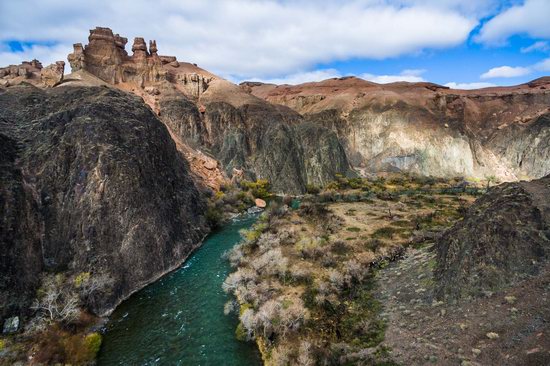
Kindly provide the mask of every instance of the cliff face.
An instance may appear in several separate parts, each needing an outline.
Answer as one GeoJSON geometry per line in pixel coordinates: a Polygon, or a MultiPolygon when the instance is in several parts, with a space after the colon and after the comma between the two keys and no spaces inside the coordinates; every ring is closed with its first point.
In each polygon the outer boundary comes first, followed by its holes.
{"type": "Polygon", "coordinates": [[[458,175],[481,178],[492,175],[504,180],[515,180],[523,178],[539,178],[550,172],[550,163],[548,159],[550,140],[549,108],[550,102],[550,78],[543,78],[517,87],[491,88],[471,91],[453,90],[430,83],[397,83],[382,85],[351,77],[293,86],[255,83],[244,83],[240,86],[246,91],[270,102],[287,106],[304,115],[305,119],[328,128],[336,132],[353,166],[366,172],[387,171],[406,171],[426,175],[449,177],[458,175]]]}
{"type": "Polygon", "coordinates": [[[61,270],[76,274],[83,272],[106,275],[113,279],[113,286],[91,304],[92,310],[99,314],[106,312],[133,291],[180,264],[206,233],[203,216],[205,204],[189,175],[188,166],[178,153],[166,128],[140,99],[117,90],[103,87],[65,87],[43,90],[28,85],[9,88],[0,94],[0,138],[1,142],[0,229],[0,273],[6,277],[0,284],[1,316],[27,305],[35,290],[40,272],[61,270]]]}
{"type": "Polygon", "coordinates": [[[550,257],[550,175],[541,179],[528,182],[507,183],[490,189],[487,194],[478,199],[466,214],[464,219],[456,224],[441,237],[436,246],[438,263],[435,274],[437,285],[437,296],[442,297],[457,297],[480,294],[484,291],[495,291],[528,275],[536,274],[550,257]]]}
{"type": "MultiPolygon", "coordinates": [[[[307,184],[324,185],[334,178],[335,173],[347,175],[355,174],[351,169],[344,151],[334,133],[318,125],[307,126],[309,133],[306,140],[297,124],[303,120],[302,116],[288,108],[273,105],[247,93],[237,86],[191,64],[183,63],[170,56],[158,56],[156,42],[152,40],[148,49],[143,38],[136,38],[132,47],[133,55],[129,57],[124,48],[127,40],[107,28],[98,28],[90,31],[89,45],[74,44],[75,51],[69,57],[73,71],[77,73],[85,72],[119,88],[141,96],[159,116],[169,129],[180,150],[190,162],[194,175],[201,184],[217,189],[222,180],[232,178],[236,173],[248,179],[268,179],[276,192],[303,193],[307,184]],[[304,148],[301,143],[307,140],[309,144],[304,148]],[[321,153],[311,150],[320,148],[321,153]]],[[[75,78],[69,74],[67,83],[75,78]]]]}
{"type": "Polygon", "coordinates": [[[240,100],[240,90],[224,81],[218,81],[221,86],[215,85],[200,97],[200,108],[196,106],[182,94],[176,97],[160,98],[160,117],[179,139],[211,153],[219,162],[226,175],[230,177],[240,173],[247,179],[267,179],[271,184],[275,192],[294,193],[303,193],[307,184],[322,185],[334,179],[335,174],[353,175],[344,150],[333,132],[321,126],[308,124],[302,125],[302,116],[286,107],[272,105],[256,98],[240,100]]]}

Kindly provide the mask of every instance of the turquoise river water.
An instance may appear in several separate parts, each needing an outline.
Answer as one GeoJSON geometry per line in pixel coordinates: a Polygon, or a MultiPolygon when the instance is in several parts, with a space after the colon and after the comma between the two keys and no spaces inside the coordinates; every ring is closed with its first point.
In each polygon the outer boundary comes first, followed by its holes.
{"type": "Polygon", "coordinates": [[[224,304],[230,297],[222,291],[221,285],[230,271],[229,263],[221,257],[223,253],[241,240],[237,231],[251,226],[257,218],[249,216],[241,220],[234,221],[208,236],[202,246],[177,270],[167,275],[133,295],[119,306],[112,315],[107,325],[98,359],[98,366],[122,365],[261,365],[260,355],[253,343],[245,343],[235,339],[235,330],[238,321],[236,315],[226,316],[223,312],[224,304]]]}

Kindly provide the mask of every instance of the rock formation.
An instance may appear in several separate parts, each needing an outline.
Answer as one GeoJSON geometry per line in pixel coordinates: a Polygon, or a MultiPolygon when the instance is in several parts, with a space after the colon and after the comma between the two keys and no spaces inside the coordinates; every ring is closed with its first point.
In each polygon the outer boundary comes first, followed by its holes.
{"type": "Polygon", "coordinates": [[[481,178],[493,175],[502,180],[515,180],[523,178],[538,178],[550,173],[550,127],[548,117],[550,101],[550,78],[543,78],[524,85],[467,91],[455,90],[429,83],[406,83],[378,84],[351,77],[293,86],[256,83],[241,83],[243,90],[273,103],[288,106],[304,115],[305,119],[335,131],[343,145],[352,164],[356,169],[367,172],[388,171],[405,171],[425,175],[449,177],[458,176],[481,178]]]}
{"type": "Polygon", "coordinates": [[[156,41],[151,41],[154,52],[149,53],[144,39],[139,37],[135,38],[132,48],[133,55],[129,56],[125,49],[127,39],[117,34],[113,34],[112,30],[108,28],[98,27],[90,31],[89,44],[83,47],[81,43],[74,44],[74,51],[68,57],[73,72],[85,70],[105,81],[114,84],[126,82],[133,82],[142,87],[148,82],[155,82],[165,79],[166,75],[162,68],[162,61],[157,54],[156,41]]]}
{"type": "Polygon", "coordinates": [[[63,81],[65,63],[62,61],[58,61],[54,64],[48,66],[44,68],[40,62],[36,59],[31,61],[25,61],[19,65],[11,65],[0,69],[0,86],[7,87],[11,85],[17,85],[24,81],[38,86],[52,87],[63,81]]]}
{"type": "Polygon", "coordinates": [[[42,90],[26,84],[9,88],[0,95],[0,253],[0,274],[0,318],[17,315],[34,296],[40,273],[44,271],[78,274],[84,272],[109,276],[114,280],[112,288],[108,288],[89,305],[94,312],[101,314],[113,308],[121,299],[180,264],[207,232],[202,215],[206,205],[190,177],[187,164],[178,153],[166,128],[139,98],[112,88],[98,87],[59,87],[42,90]]]}
{"type": "Polygon", "coordinates": [[[537,180],[508,183],[492,188],[483,196],[476,201],[466,214],[464,220],[458,222],[439,239],[437,245],[437,265],[435,276],[437,283],[437,296],[455,298],[472,295],[479,295],[486,291],[495,291],[529,275],[535,274],[550,259],[550,176],[537,180]]]}
{"type": "Polygon", "coordinates": [[[348,175],[353,174],[344,151],[335,135],[321,126],[309,126],[310,137],[300,133],[297,124],[302,118],[299,114],[287,108],[276,107],[243,91],[238,87],[192,64],[179,62],[174,56],[159,56],[156,41],[150,41],[148,50],[145,39],[140,37],[135,38],[132,48],[133,55],[129,57],[124,49],[127,40],[107,28],[98,28],[90,31],[89,45],[75,44],[74,52],[68,57],[74,72],[85,71],[117,87],[141,96],[159,116],[169,129],[179,149],[191,163],[194,174],[206,185],[213,188],[218,187],[221,179],[231,178],[234,170],[242,171],[247,179],[267,178],[277,192],[302,193],[308,183],[322,185],[333,179],[335,173],[348,175]],[[305,139],[311,142],[305,152],[300,143],[305,139]],[[212,157],[221,162],[209,170],[212,157]],[[318,154],[312,150],[320,147],[322,152],[318,154]],[[312,135],[320,139],[312,141],[312,135]]]}

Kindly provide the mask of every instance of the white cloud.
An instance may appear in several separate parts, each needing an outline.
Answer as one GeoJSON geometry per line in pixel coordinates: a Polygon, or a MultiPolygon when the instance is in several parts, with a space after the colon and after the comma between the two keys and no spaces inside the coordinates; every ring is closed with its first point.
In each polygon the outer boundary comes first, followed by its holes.
{"type": "Polygon", "coordinates": [[[477,41],[487,44],[499,45],[506,42],[509,37],[516,34],[526,34],[532,37],[546,39],[550,38],[550,23],[549,19],[550,11],[550,0],[526,0],[523,4],[513,6],[497,15],[484,24],[476,38],[477,41]]]}
{"type": "Polygon", "coordinates": [[[500,78],[507,78],[518,77],[527,75],[531,73],[531,69],[528,67],[521,67],[502,66],[498,67],[492,68],[490,70],[484,73],[480,77],[481,79],[500,78]]]}
{"type": "MultiPolygon", "coordinates": [[[[284,77],[276,78],[252,78],[247,81],[260,81],[266,83],[270,83],[279,85],[286,84],[296,85],[308,82],[312,82],[321,81],[332,78],[338,78],[344,76],[337,69],[317,69],[319,70],[307,71],[290,74],[284,77]]],[[[396,75],[377,75],[366,73],[358,75],[358,77],[370,81],[382,84],[404,81],[409,82],[422,82],[426,80],[420,76],[427,71],[423,69],[407,69],[396,75]]]]}
{"type": "Polygon", "coordinates": [[[462,83],[450,82],[443,85],[453,89],[467,89],[465,90],[473,89],[477,89],[491,87],[497,86],[495,84],[486,82],[482,82],[462,83]]]}
{"type": "Polygon", "coordinates": [[[550,58],[548,58],[544,60],[540,62],[539,62],[532,67],[537,71],[548,72],[550,71],[550,58]]]}
{"type": "Polygon", "coordinates": [[[286,84],[295,85],[304,83],[309,82],[314,82],[342,76],[338,70],[334,69],[321,69],[317,70],[295,73],[291,74],[284,77],[278,78],[265,79],[253,78],[248,81],[260,81],[266,83],[276,84],[279,85],[286,84]]]}
{"type": "MultiPolygon", "coordinates": [[[[154,5],[144,0],[98,1],[22,0],[18,1],[0,1],[0,40],[45,41],[66,45],[78,42],[87,43],[88,29],[98,26],[110,26],[115,32],[131,39],[138,36],[156,40],[161,54],[175,55],[182,60],[194,62],[209,70],[227,77],[242,79],[256,76],[265,78],[292,73],[296,70],[307,70],[319,64],[352,58],[381,59],[420,52],[427,49],[447,48],[463,43],[494,1],[481,1],[481,5],[464,5],[459,0],[351,0],[335,2],[309,0],[287,1],[266,0],[262,1],[244,0],[225,1],[157,0],[154,5]]],[[[35,54],[31,52],[26,58],[40,57],[45,64],[56,60],[51,57],[35,54]]]]}
{"type": "Polygon", "coordinates": [[[411,74],[406,72],[412,70],[406,70],[398,75],[375,75],[367,73],[359,75],[363,79],[377,83],[383,84],[403,81],[408,82],[422,82],[427,81],[419,75],[421,74],[411,74]]]}
{"type": "Polygon", "coordinates": [[[550,51],[550,44],[546,41],[538,41],[527,47],[523,47],[520,49],[521,53],[526,53],[538,51],[541,52],[545,52],[550,51]]]}
{"type": "Polygon", "coordinates": [[[51,63],[62,60],[66,62],[65,69],[65,73],[70,72],[70,66],[66,59],[67,54],[72,51],[72,45],[58,44],[53,46],[39,45],[27,46],[23,46],[23,50],[15,52],[9,50],[5,45],[0,48],[0,67],[11,65],[21,64],[22,61],[29,61],[33,59],[37,59],[42,62],[44,66],[46,66],[51,63]]]}

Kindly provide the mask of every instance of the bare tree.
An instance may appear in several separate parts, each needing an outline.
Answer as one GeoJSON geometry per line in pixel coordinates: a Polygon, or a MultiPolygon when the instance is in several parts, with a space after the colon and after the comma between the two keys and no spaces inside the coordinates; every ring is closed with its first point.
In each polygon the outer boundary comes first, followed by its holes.
{"type": "Polygon", "coordinates": [[[48,322],[58,321],[63,322],[69,322],[74,320],[79,316],[80,312],[79,308],[80,302],[77,294],[64,287],[62,282],[52,276],[48,276],[43,283],[43,295],[36,299],[30,308],[37,311],[39,317],[48,322]]]}

